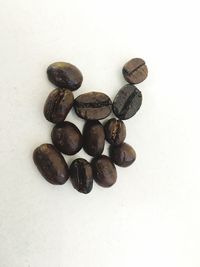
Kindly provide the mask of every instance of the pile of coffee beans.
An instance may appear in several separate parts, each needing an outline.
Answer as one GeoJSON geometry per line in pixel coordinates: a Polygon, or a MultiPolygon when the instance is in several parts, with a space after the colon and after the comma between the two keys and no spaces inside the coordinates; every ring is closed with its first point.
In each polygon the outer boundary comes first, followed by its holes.
{"type": "Polygon", "coordinates": [[[41,174],[48,182],[58,185],[64,184],[70,176],[73,187],[78,191],[85,194],[89,193],[92,189],[94,179],[100,186],[107,187],[113,186],[117,179],[117,173],[115,165],[126,167],[131,165],[136,160],[136,154],[134,149],[128,144],[124,142],[126,137],[126,127],[123,121],[128,119],[135,115],[142,103],[142,95],[139,89],[134,85],[144,81],[148,74],[148,69],[143,59],[135,58],[127,62],[122,69],[123,76],[128,83],[120,89],[112,102],[109,96],[101,92],[90,92],[80,95],[74,99],[73,91],[79,89],[83,80],[82,74],[78,68],[71,64],[63,62],[57,62],[50,65],[47,70],[48,79],[58,87],[52,91],[47,98],[44,107],[44,116],[50,122],[55,124],[51,133],[52,144],[43,144],[36,148],[33,153],[33,160],[41,174]],[[75,155],[83,148],[87,154],[93,157],[90,163],[81,157],[74,160],[69,168],[62,154],[71,155],[75,155]],[[68,114],[73,107],[78,117],[85,120],[85,124],[82,133],[74,123],[65,120],[68,114]],[[103,154],[105,142],[106,140],[110,145],[109,157],[103,154]],[[99,120],[105,119],[113,112],[117,118],[111,118],[103,125],[99,120]]]}

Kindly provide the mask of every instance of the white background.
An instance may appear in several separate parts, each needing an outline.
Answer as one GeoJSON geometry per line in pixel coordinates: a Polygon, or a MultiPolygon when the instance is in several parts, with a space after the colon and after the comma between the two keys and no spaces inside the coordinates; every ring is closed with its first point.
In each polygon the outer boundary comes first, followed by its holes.
{"type": "MultiPolygon", "coordinates": [[[[200,78],[200,55],[199,28],[200,22],[198,1],[159,0],[139,1],[49,0],[0,0],[0,197],[0,267],[153,267],[200,267],[200,261],[200,206],[200,78]],[[48,94],[55,87],[46,79],[46,68],[51,62],[63,60],[74,64],[80,68],[84,76],[82,88],[75,92],[75,96],[88,91],[103,91],[113,98],[121,86],[125,84],[121,74],[122,65],[133,57],[141,57],[146,60],[149,70],[149,78],[137,87],[142,90],[144,99],[142,107],[136,116],[126,122],[128,133],[126,141],[134,146],[137,152],[137,161],[130,168],[117,168],[118,178],[117,184],[108,190],[95,185],[90,195],[83,195],[74,190],[69,182],[62,186],[54,186],[46,182],[40,175],[32,161],[32,153],[35,147],[45,142],[50,142],[51,124],[44,119],[42,112],[44,102],[48,94]]],[[[76,123],[81,128],[83,124],[72,112],[68,118],[76,123]]],[[[65,157],[69,164],[73,158],[65,157]]],[[[81,152],[79,156],[90,158],[81,152]]]]}

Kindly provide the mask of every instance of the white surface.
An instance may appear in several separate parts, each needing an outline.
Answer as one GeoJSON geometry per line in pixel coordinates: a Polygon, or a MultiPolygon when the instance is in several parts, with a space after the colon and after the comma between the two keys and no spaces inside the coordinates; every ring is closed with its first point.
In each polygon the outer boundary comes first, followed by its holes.
{"type": "MultiPolygon", "coordinates": [[[[200,267],[200,231],[200,217],[199,213],[200,195],[200,168],[199,164],[200,134],[199,118],[200,112],[199,62],[200,58],[199,25],[199,14],[198,1],[155,1],[114,1],[74,0],[40,1],[30,0],[6,1],[0,0],[1,7],[0,12],[0,67],[0,114],[1,118],[0,139],[0,267],[147,267],[200,267]],[[50,63],[60,60],[70,62],[78,66],[84,74],[84,83],[80,90],[76,91],[75,95],[92,90],[101,90],[113,97],[124,83],[121,73],[123,64],[132,57],[143,57],[149,66],[149,78],[137,87],[143,91],[144,101],[140,112],[126,123],[128,131],[127,142],[134,146],[138,155],[136,163],[127,169],[118,169],[118,183],[108,190],[95,185],[91,195],[78,194],[68,181],[64,186],[52,186],[42,179],[32,161],[32,151],[38,145],[44,142],[50,142],[50,133],[52,125],[45,120],[42,113],[43,104],[48,94],[54,87],[46,78],[46,68],[50,63]]],[[[82,123],[72,114],[68,118],[82,127],[82,123]]]]}

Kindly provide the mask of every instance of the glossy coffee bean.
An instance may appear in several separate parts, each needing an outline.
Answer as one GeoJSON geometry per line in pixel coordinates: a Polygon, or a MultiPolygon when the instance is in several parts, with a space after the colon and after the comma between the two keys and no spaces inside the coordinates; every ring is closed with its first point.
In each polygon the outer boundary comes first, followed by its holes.
{"type": "Polygon", "coordinates": [[[118,145],[124,142],[126,135],[126,128],[124,122],[120,120],[114,118],[107,121],[104,127],[106,140],[112,145],[118,145]]]}
{"type": "Polygon", "coordinates": [[[68,180],[69,174],[68,166],[63,157],[52,144],[42,144],[34,150],[33,157],[34,162],[40,172],[45,179],[49,182],[56,185],[61,185],[65,183],[68,180]]]}
{"type": "Polygon", "coordinates": [[[71,180],[74,188],[78,191],[85,194],[89,193],[92,189],[93,185],[93,175],[92,168],[90,163],[84,159],[80,158],[79,158],[75,160],[71,163],[70,170],[71,180]]]}
{"type": "Polygon", "coordinates": [[[113,185],[116,182],[117,178],[117,174],[115,166],[110,158],[104,155],[101,156],[93,159],[92,163],[94,178],[97,183],[101,186],[105,187],[109,187],[113,185]]]}
{"type": "Polygon", "coordinates": [[[83,79],[83,77],[79,69],[75,66],[69,63],[61,62],[55,62],[48,67],[47,72],[48,77],[51,82],[57,86],[61,88],[65,88],[70,90],[72,91],[77,89],[81,86],[83,79]]]}
{"type": "Polygon", "coordinates": [[[105,142],[105,136],[104,129],[102,125],[99,121],[87,121],[84,127],[83,134],[83,147],[86,152],[87,153],[91,156],[95,157],[98,156],[103,153],[105,142]]]}
{"type": "Polygon", "coordinates": [[[51,134],[52,140],[53,143],[58,150],[63,153],[69,155],[73,155],[77,153],[82,147],[82,136],[79,130],[74,124],[67,121],[66,121],[58,124],[54,127],[51,134]]]}
{"type": "Polygon", "coordinates": [[[140,83],[146,79],[148,74],[148,70],[144,60],[140,58],[133,58],[124,65],[122,72],[126,81],[129,83],[133,84],[137,84],[140,83]]]}
{"type": "Polygon", "coordinates": [[[112,108],[112,103],[110,99],[106,94],[98,92],[90,92],[81,95],[76,98],[74,102],[74,107],[77,114],[80,117],[87,120],[98,120],[106,118],[111,112],[112,108]]]}
{"type": "Polygon", "coordinates": [[[120,89],[115,98],[113,102],[113,111],[114,113],[119,119],[124,120],[128,119],[135,115],[140,108],[142,103],[142,93],[133,85],[127,84],[120,89]]]}
{"type": "Polygon", "coordinates": [[[74,98],[73,94],[70,90],[57,88],[50,93],[45,103],[44,110],[44,115],[47,120],[53,123],[58,123],[64,121],[66,117],[73,105],[74,98]]]}
{"type": "Polygon", "coordinates": [[[122,144],[118,146],[111,146],[110,149],[110,156],[114,163],[119,166],[123,167],[127,167],[131,165],[135,160],[136,158],[136,154],[134,149],[129,145],[125,143],[122,144]]]}

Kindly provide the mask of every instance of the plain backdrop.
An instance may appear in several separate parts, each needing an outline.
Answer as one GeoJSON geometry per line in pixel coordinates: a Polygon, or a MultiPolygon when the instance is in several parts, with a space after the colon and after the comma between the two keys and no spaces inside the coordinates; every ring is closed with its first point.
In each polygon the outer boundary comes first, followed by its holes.
{"type": "MultiPolygon", "coordinates": [[[[83,0],[42,0],[0,0],[0,267],[153,267],[200,267],[200,215],[199,211],[200,201],[200,80],[199,1],[157,0],[145,1],[83,0]],[[149,78],[137,86],[143,93],[143,104],[137,115],[125,122],[127,127],[127,143],[131,144],[137,152],[137,160],[130,168],[118,168],[118,181],[111,189],[104,189],[95,184],[92,192],[88,195],[81,194],[74,190],[69,180],[64,186],[54,186],[46,182],[41,176],[32,161],[32,153],[35,147],[50,140],[50,133],[53,125],[45,120],[43,113],[44,102],[49,92],[55,88],[46,78],[46,68],[54,61],[65,61],[77,65],[85,77],[81,88],[74,93],[75,97],[82,93],[90,91],[103,91],[113,99],[118,90],[125,84],[121,72],[123,64],[133,57],[143,57],[149,68],[149,78]]],[[[83,121],[78,119],[72,111],[68,118],[82,129],[83,121]]],[[[69,164],[77,156],[65,157],[69,164]]],[[[78,155],[90,159],[82,150],[78,155]]],[[[104,154],[109,149],[107,145],[104,154]]]]}

